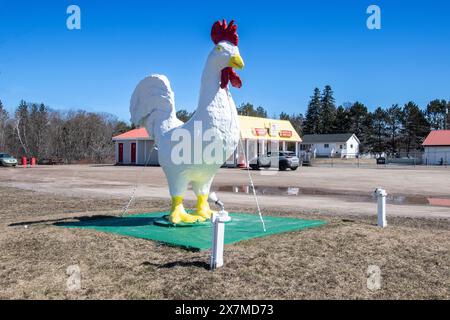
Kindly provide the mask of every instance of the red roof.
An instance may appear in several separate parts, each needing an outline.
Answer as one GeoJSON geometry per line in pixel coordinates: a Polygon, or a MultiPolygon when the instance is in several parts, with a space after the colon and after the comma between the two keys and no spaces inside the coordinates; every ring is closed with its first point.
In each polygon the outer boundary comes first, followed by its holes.
{"type": "Polygon", "coordinates": [[[450,130],[435,130],[430,132],[430,133],[425,140],[422,145],[425,146],[450,146],[450,130]]]}
{"type": "Polygon", "coordinates": [[[120,140],[125,139],[123,140],[136,139],[148,139],[150,138],[146,128],[142,127],[144,128],[139,128],[128,131],[119,135],[113,137],[113,140],[120,140]]]}
{"type": "Polygon", "coordinates": [[[428,198],[429,204],[433,206],[437,206],[450,207],[450,199],[434,198],[428,198]]]}

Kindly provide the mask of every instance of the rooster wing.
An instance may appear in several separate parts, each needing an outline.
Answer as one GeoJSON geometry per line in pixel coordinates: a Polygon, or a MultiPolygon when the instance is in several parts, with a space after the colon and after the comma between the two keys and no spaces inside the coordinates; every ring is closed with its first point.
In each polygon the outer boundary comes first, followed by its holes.
{"type": "Polygon", "coordinates": [[[150,136],[158,142],[163,134],[168,131],[183,124],[176,116],[175,107],[174,94],[170,86],[170,83],[166,76],[154,74],[147,77],[140,81],[136,87],[131,98],[130,105],[131,121],[136,125],[141,125],[145,126],[150,136]]]}

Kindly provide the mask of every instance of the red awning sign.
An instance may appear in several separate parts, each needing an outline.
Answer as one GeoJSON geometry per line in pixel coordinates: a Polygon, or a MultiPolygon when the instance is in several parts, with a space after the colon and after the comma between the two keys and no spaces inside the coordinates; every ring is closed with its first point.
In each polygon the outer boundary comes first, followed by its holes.
{"type": "Polygon", "coordinates": [[[254,134],[257,136],[265,136],[267,132],[267,129],[263,128],[255,128],[254,130],[254,134]]]}
{"type": "Polygon", "coordinates": [[[292,136],[292,131],[288,130],[282,130],[279,132],[279,136],[282,137],[287,138],[291,138],[292,136]]]}

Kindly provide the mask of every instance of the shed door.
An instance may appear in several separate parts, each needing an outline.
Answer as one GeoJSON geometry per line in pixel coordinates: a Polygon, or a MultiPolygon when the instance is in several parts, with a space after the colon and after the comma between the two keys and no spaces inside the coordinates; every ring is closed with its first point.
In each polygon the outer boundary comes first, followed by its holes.
{"type": "Polygon", "coordinates": [[[136,163],[136,143],[131,143],[131,163],[136,163]]]}
{"type": "Polygon", "coordinates": [[[118,161],[119,163],[123,163],[123,143],[119,143],[118,146],[118,161]]]}

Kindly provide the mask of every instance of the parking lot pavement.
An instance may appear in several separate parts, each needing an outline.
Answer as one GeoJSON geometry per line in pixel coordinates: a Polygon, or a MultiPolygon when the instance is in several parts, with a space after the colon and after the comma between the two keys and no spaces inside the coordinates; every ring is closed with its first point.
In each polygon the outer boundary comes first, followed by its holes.
{"type": "MultiPolygon", "coordinates": [[[[450,217],[450,208],[430,205],[426,202],[427,197],[440,198],[450,198],[450,169],[437,167],[348,168],[303,167],[296,171],[250,171],[258,193],[259,203],[266,208],[294,208],[304,212],[346,215],[376,215],[376,204],[369,198],[374,189],[380,186],[387,190],[389,194],[396,195],[397,203],[387,205],[388,215],[434,217],[450,217]]],[[[133,187],[137,184],[136,197],[165,199],[169,197],[165,176],[159,167],[141,167],[101,165],[63,165],[59,166],[39,166],[35,168],[0,168],[0,185],[41,192],[72,196],[127,199],[131,194],[133,187]]],[[[225,204],[252,207],[255,203],[249,184],[247,169],[220,169],[213,183],[213,187],[225,204]]],[[[194,195],[189,191],[186,195],[187,200],[194,200],[194,195]]]]}

